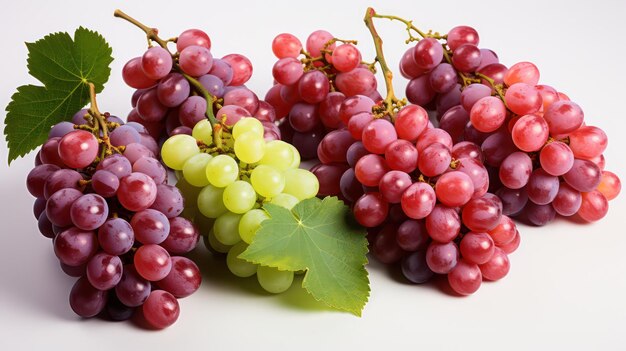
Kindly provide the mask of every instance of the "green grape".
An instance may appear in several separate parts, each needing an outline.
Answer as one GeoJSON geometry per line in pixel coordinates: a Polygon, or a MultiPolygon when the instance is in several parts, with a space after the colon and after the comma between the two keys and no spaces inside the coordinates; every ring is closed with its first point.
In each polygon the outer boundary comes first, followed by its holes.
{"type": "Polygon", "coordinates": [[[265,153],[263,157],[259,162],[261,164],[271,166],[281,171],[285,171],[285,170],[290,168],[294,161],[294,154],[293,150],[289,144],[281,140],[274,140],[266,144],[266,148],[265,153]]]}
{"type": "Polygon", "coordinates": [[[224,190],[223,188],[217,188],[211,185],[208,185],[202,189],[198,196],[197,202],[198,208],[201,214],[207,217],[212,218],[216,218],[223,214],[227,212],[227,210],[222,201],[224,190]]]}
{"type": "Polygon", "coordinates": [[[187,181],[190,184],[197,187],[203,187],[210,184],[207,177],[206,173],[206,167],[209,161],[213,158],[211,155],[204,153],[200,153],[193,156],[187,160],[183,166],[182,172],[184,177],[187,181]]]}
{"type": "Polygon", "coordinates": [[[239,169],[236,161],[232,157],[225,155],[218,155],[211,159],[206,166],[206,175],[210,183],[216,187],[223,188],[237,180],[239,173],[239,169]]]}
{"type": "Polygon", "coordinates": [[[235,124],[233,128],[232,133],[233,138],[237,139],[241,135],[248,132],[252,132],[262,138],[264,135],[264,129],[262,123],[257,119],[253,117],[246,117],[241,119],[235,124]]]}
{"type": "Polygon", "coordinates": [[[286,291],[292,284],[294,276],[294,273],[290,271],[281,271],[276,268],[265,266],[259,266],[257,269],[257,278],[262,288],[268,292],[277,294],[286,291]]]}
{"type": "Polygon", "coordinates": [[[242,217],[239,223],[238,229],[240,237],[245,243],[250,244],[255,235],[261,224],[265,220],[270,218],[265,211],[261,209],[254,209],[245,213],[242,217]]]}
{"type": "Polygon", "coordinates": [[[205,216],[200,214],[195,219],[195,224],[196,224],[201,235],[206,236],[210,235],[209,234],[212,230],[215,220],[214,218],[209,218],[205,216]]]}
{"type": "Polygon", "coordinates": [[[314,197],[316,196],[319,189],[319,181],[315,175],[307,170],[298,168],[286,170],[284,174],[285,180],[285,186],[283,192],[295,196],[298,200],[302,200],[314,197]]]}
{"type": "Polygon", "coordinates": [[[252,209],[256,202],[257,196],[252,186],[248,182],[239,180],[229,185],[224,189],[223,198],[223,202],[228,210],[235,213],[242,214],[252,209]]]}
{"type": "Polygon", "coordinates": [[[181,134],[170,137],[166,140],[162,147],[161,154],[164,163],[169,167],[175,170],[182,170],[184,162],[191,157],[199,153],[200,151],[196,139],[188,135],[181,134]]]}
{"type": "Polygon", "coordinates": [[[193,128],[192,133],[193,138],[202,142],[207,145],[211,145],[213,142],[213,134],[212,127],[209,121],[204,119],[197,123],[193,128]]]}
{"type": "Polygon", "coordinates": [[[236,139],[235,138],[234,147],[235,155],[242,161],[249,164],[257,162],[261,160],[265,152],[265,142],[262,136],[258,136],[255,132],[247,132],[242,134],[236,139]]]}
{"type": "Polygon", "coordinates": [[[264,165],[258,165],[251,173],[250,181],[255,191],[260,195],[264,197],[272,197],[282,192],[286,182],[285,176],[281,172],[270,166],[264,165]]]}
{"type": "Polygon", "coordinates": [[[205,246],[207,241],[209,245],[206,247],[210,250],[212,250],[218,253],[228,253],[231,247],[231,245],[225,245],[218,241],[213,231],[211,230],[209,234],[205,243],[205,246]]]}
{"type": "Polygon", "coordinates": [[[255,274],[257,270],[257,265],[249,262],[245,260],[238,258],[241,253],[247,249],[248,245],[244,242],[240,242],[229,249],[226,261],[227,266],[231,272],[235,275],[239,277],[249,277],[255,274]]]}
{"type": "Polygon", "coordinates": [[[221,243],[225,245],[233,245],[239,242],[241,239],[238,232],[238,228],[240,220],[242,216],[231,212],[226,212],[217,218],[214,223],[213,228],[213,232],[217,240],[221,243]]]}
{"type": "Polygon", "coordinates": [[[276,205],[286,208],[286,209],[290,210],[300,201],[294,196],[289,194],[281,193],[272,198],[269,202],[276,205]]]}
{"type": "Polygon", "coordinates": [[[288,144],[292,150],[293,154],[293,159],[291,164],[289,168],[293,168],[293,169],[301,167],[300,166],[301,158],[299,153],[298,150],[293,146],[294,145],[288,144]]]}

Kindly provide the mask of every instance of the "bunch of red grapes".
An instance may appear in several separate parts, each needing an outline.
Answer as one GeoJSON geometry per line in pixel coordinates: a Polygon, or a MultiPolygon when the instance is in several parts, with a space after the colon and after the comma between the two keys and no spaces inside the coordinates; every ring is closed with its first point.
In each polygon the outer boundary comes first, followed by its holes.
{"type": "Polygon", "coordinates": [[[171,136],[179,134],[191,135],[193,127],[200,121],[205,120],[208,108],[220,121],[225,118],[231,126],[243,117],[255,117],[263,123],[266,140],[280,140],[280,131],[274,123],[276,116],[274,109],[269,103],[259,100],[258,96],[244,85],[251,78],[253,71],[252,63],[245,56],[238,54],[229,54],[220,59],[214,58],[211,52],[211,40],[206,33],[198,29],[189,29],[180,34],[176,41],[177,52],[173,54],[163,47],[157,46],[150,47],[142,56],[131,59],[123,68],[122,75],[125,82],[131,87],[137,89],[132,98],[133,109],[128,116],[128,121],[142,124],[157,141],[163,136],[171,136]]]}
{"type": "Polygon", "coordinates": [[[283,140],[292,143],[298,150],[304,160],[316,157],[318,145],[327,132],[346,127],[338,111],[346,99],[356,95],[365,95],[372,102],[380,99],[380,95],[377,91],[377,82],[370,66],[362,63],[361,54],[354,42],[336,39],[332,34],[324,30],[317,30],[310,34],[306,42],[306,52],[298,38],[291,34],[285,33],[276,36],[272,44],[273,53],[279,60],[275,63],[272,72],[276,83],[267,93],[265,99],[276,109],[276,116],[279,120],[284,119],[281,125],[283,140]]]}
{"type": "Polygon", "coordinates": [[[400,73],[411,79],[406,88],[409,105],[395,99],[375,100],[359,95],[349,98],[352,103],[342,105],[339,111],[344,127],[327,134],[320,143],[317,152],[321,164],[312,167],[320,182],[320,195],[338,195],[351,205],[357,221],[367,227],[374,256],[383,263],[392,264],[401,261],[403,276],[415,283],[427,282],[434,274],[446,274],[451,289],[462,295],[472,294],[480,287],[482,280],[499,280],[509,272],[510,265],[507,255],[516,250],[520,242],[520,236],[510,216],[521,217],[534,225],[543,225],[554,219],[556,213],[566,216],[577,215],[588,222],[598,220],[606,214],[609,200],[617,196],[621,187],[619,179],[611,172],[603,171],[604,161],[602,154],[607,144],[607,137],[599,128],[584,126],[582,109],[549,86],[538,85],[539,73],[534,65],[524,62],[507,69],[492,51],[478,48],[478,34],[473,28],[462,26],[453,29],[445,36],[427,35],[405,53],[400,62],[400,73]]]}
{"type": "Polygon", "coordinates": [[[180,312],[177,298],[186,297],[197,290],[201,282],[200,271],[194,262],[181,256],[195,248],[199,239],[198,229],[188,220],[178,216],[183,210],[183,198],[177,188],[167,184],[167,172],[150,148],[156,143],[143,126],[131,123],[125,125],[118,118],[104,114],[97,123],[92,113],[82,109],[72,120],[80,123],[61,122],[52,128],[36,159],[36,166],[27,177],[27,188],[35,198],[34,211],[41,232],[44,236],[53,240],[54,251],[64,272],[73,277],[79,277],[70,292],[69,303],[74,312],[82,317],[102,316],[114,320],[127,320],[137,312],[152,328],[164,328],[175,322],[180,312]]]}

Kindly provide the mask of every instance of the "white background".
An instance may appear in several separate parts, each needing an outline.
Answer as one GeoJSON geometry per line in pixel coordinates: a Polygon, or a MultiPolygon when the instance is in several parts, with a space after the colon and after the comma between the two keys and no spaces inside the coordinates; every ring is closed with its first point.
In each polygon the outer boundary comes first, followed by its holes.
{"type": "MultiPolygon", "coordinates": [[[[214,259],[203,249],[195,255],[205,274],[202,288],[194,295],[181,301],[181,315],[177,323],[165,331],[146,331],[127,323],[112,323],[99,320],[81,320],[68,309],[67,297],[73,281],[61,272],[49,241],[39,234],[32,213],[32,199],[25,188],[25,178],[33,163],[33,154],[8,166],[5,140],[0,141],[0,350],[159,349],[182,347],[189,350],[256,349],[262,350],[381,349],[411,348],[424,350],[443,349],[624,349],[626,320],[625,195],[612,202],[608,216],[598,224],[582,225],[560,220],[544,228],[521,227],[522,245],[511,257],[512,270],[502,282],[484,284],[474,296],[463,298],[448,295],[435,285],[411,286],[378,264],[370,264],[372,295],[361,319],[317,305],[297,286],[281,296],[264,294],[253,279],[239,279],[230,275],[223,262],[214,259]]],[[[94,1],[4,1],[0,10],[0,31],[3,41],[0,107],[4,107],[17,86],[34,82],[27,74],[25,41],[34,41],[52,31],[72,31],[81,24],[102,33],[113,47],[114,57],[110,81],[98,100],[103,108],[121,116],[129,111],[131,90],[122,83],[120,69],[129,58],[142,54],[146,44],[142,33],[129,24],[111,16],[117,6],[151,26],[158,26],[164,37],[175,36],[186,28],[201,27],[211,35],[214,56],[237,52],[252,58],[256,72],[248,85],[262,96],[271,85],[271,68],[275,60],[269,43],[277,33],[288,31],[305,40],[309,32],[323,27],[339,38],[359,39],[365,59],[374,55],[362,18],[367,2],[318,0],[309,2],[283,1],[246,2],[242,1],[152,1],[148,2],[94,1]]],[[[624,87],[624,48],[626,3],[622,1],[589,2],[559,1],[527,1],[510,4],[502,1],[375,1],[373,5],[378,11],[413,18],[418,27],[445,32],[457,24],[467,24],[479,29],[482,47],[494,49],[506,65],[529,59],[541,69],[541,81],[565,92],[585,109],[588,124],[600,125],[610,137],[606,166],[626,179],[624,87]]],[[[404,48],[405,33],[401,24],[377,21],[388,57],[394,68],[404,48]]],[[[403,91],[404,81],[398,78],[395,85],[403,91]]]]}

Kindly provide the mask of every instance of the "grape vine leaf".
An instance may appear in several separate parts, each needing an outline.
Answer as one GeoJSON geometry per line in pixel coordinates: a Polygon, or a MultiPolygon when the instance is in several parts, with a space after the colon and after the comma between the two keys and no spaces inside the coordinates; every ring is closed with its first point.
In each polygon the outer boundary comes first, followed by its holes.
{"type": "Polygon", "coordinates": [[[263,205],[270,218],[262,223],[249,247],[239,257],[251,262],[284,270],[295,271],[307,270],[302,285],[316,300],[321,301],[334,308],[344,310],[360,316],[369,296],[369,280],[366,268],[368,247],[365,230],[357,225],[353,219],[349,208],[335,197],[327,197],[322,200],[314,198],[301,201],[291,211],[273,204],[263,205]]]}
{"type": "Polygon", "coordinates": [[[5,127],[4,131],[9,149],[9,163],[19,157],[23,156],[44,142],[51,126],[61,121],[70,119],[76,112],[86,105],[89,99],[89,90],[88,83],[94,83],[97,93],[102,90],[111,73],[110,64],[113,60],[111,47],[99,33],[80,27],[75,31],[73,40],[67,32],[52,33],[33,43],[26,43],[28,51],[28,68],[30,74],[45,86],[27,85],[18,87],[6,109],[5,127]]]}

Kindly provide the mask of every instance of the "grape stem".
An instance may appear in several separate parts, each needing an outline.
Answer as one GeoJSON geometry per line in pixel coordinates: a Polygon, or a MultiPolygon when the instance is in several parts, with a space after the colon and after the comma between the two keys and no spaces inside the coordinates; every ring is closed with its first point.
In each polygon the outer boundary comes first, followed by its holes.
{"type": "Polygon", "coordinates": [[[494,79],[485,75],[481,73],[476,72],[475,75],[480,78],[486,81],[494,90],[498,96],[502,101],[508,109],[508,106],[506,106],[505,96],[505,92],[504,87],[500,84],[496,84],[494,79]]]}
{"type": "Polygon", "coordinates": [[[393,80],[393,73],[387,64],[382,48],[383,40],[377,32],[373,22],[373,18],[378,16],[373,8],[369,7],[366,11],[364,21],[371,34],[375,46],[376,54],[376,58],[374,62],[378,62],[381,68],[385,80],[386,90],[387,92],[386,97],[383,101],[382,109],[373,108],[373,112],[380,118],[386,115],[390,116],[392,123],[395,119],[395,110],[400,107],[406,104],[406,100],[400,100],[395,96],[392,82],[393,80]]]}
{"type": "Polygon", "coordinates": [[[217,99],[216,97],[209,93],[207,89],[196,79],[184,73],[177,62],[178,53],[172,54],[167,46],[168,42],[176,42],[178,38],[172,38],[164,40],[158,36],[158,30],[147,26],[117,8],[114,12],[114,17],[121,18],[133,24],[145,32],[147,37],[149,47],[151,47],[153,40],[161,47],[167,50],[174,60],[173,61],[174,70],[180,72],[194,88],[207,102],[207,107],[205,115],[214,129],[218,122],[213,112],[214,103],[217,99]]]}
{"type": "Polygon", "coordinates": [[[88,83],[89,88],[90,102],[90,106],[87,113],[91,118],[93,123],[93,129],[92,131],[97,139],[104,144],[101,154],[101,159],[108,155],[111,155],[114,151],[121,154],[123,151],[123,147],[119,147],[113,146],[110,142],[108,124],[104,115],[99,110],[96,97],[95,86],[92,82],[88,83]],[[102,136],[99,135],[101,131],[102,136]]]}

